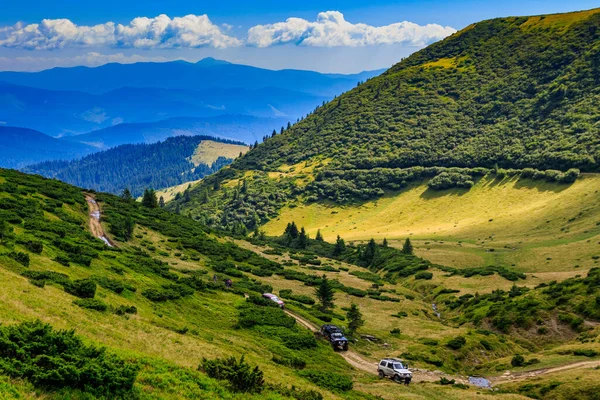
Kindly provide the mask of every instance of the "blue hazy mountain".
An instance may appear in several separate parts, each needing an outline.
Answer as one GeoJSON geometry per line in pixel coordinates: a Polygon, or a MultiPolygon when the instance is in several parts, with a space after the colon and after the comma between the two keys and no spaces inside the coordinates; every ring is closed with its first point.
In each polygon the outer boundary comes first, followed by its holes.
{"type": "Polygon", "coordinates": [[[241,141],[247,143],[253,143],[257,141],[262,141],[263,136],[271,134],[274,129],[278,130],[287,124],[287,118],[267,118],[244,115],[221,115],[216,117],[200,118],[185,117],[171,118],[155,122],[139,123],[124,123],[85,134],[63,138],[62,141],[73,143],[77,142],[93,146],[99,150],[110,148],[124,144],[153,143],[164,140],[170,137],[183,135],[190,136],[201,135],[241,141]]]}
{"type": "Polygon", "coordinates": [[[53,90],[80,91],[98,94],[128,86],[135,87],[149,87],[165,89],[202,90],[213,88],[232,88],[252,90],[271,87],[303,92],[317,96],[332,97],[346,91],[355,86],[357,82],[379,75],[383,70],[365,72],[351,75],[333,74],[323,74],[318,72],[286,69],[282,70],[270,70],[244,65],[234,64],[209,58],[195,63],[177,61],[160,63],[108,64],[98,67],[55,68],[35,73],[23,72],[0,72],[0,81],[21,85],[53,90]]]}
{"type": "Polygon", "coordinates": [[[70,159],[89,154],[97,150],[93,147],[80,143],[63,141],[34,130],[22,128],[6,126],[0,126],[0,167],[5,168],[20,168],[40,161],[70,159]]]}
{"type": "Polygon", "coordinates": [[[204,89],[199,91],[172,89],[123,87],[101,94],[92,94],[80,91],[50,90],[4,83],[0,83],[0,120],[6,125],[24,127],[41,131],[52,136],[66,136],[84,133],[122,123],[152,122],[175,117],[212,117],[225,114],[236,115],[247,115],[268,118],[281,118],[292,121],[314,109],[316,105],[320,104],[327,98],[275,87],[255,89],[221,88],[204,89]]]}

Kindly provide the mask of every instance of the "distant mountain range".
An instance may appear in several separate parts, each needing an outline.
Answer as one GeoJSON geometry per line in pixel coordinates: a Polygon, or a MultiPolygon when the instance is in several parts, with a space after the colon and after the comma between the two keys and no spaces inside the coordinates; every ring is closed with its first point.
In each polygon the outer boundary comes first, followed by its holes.
{"type": "MultiPolygon", "coordinates": [[[[357,82],[376,76],[383,71],[371,71],[353,75],[321,74],[316,72],[291,70],[274,71],[211,59],[206,59],[194,64],[181,61],[161,63],[109,64],[94,68],[85,67],[59,68],[33,73],[17,72],[0,72],[0,124],[34,129],[56,137],[76,135],[125,123],[153,122],[170,118],[183,117],[205,118],[228,114],[282,119],[293,122],[330,98],[356,86],[357,82]]],[[[212,132],[219,136],[225,136],[219,132],[212,132]]]]}
{"type": "Polygon", "coordinates": [[[122,124],[80,135],[64,138],[64,141],[84,143],[102,150],[124,144],[147,143],[147,144],[165,140],[170,137],[182,135],[199,135],[212,136],[249,143],[262,140],[263,136],[271,134],[273,130],[284,126],[288,120],[284,118],[263,118],[244,115],[223,115],[209,118],[192,118],[188,117],[172,118],[155,122],[122,124]]]}
{"type": "Polygon", "coordinates": [[[125,87],[98,95],[77,91],[56,91],[9,84],[0,82],[0,121],[7,125],[25,127],[42,131],[53,136],[67,136],[84,133],[124,123],[150,122],[175,117],[212,117],[225,114],[235,114],[271,118],[285,118],[285,121],[295,121],[298,116],[305,114],[324,101],[324,97],[272,87],[253,90],[241,89],[208,89],[199,91],[125,87]]]}
{"type": "Polygon", "coordinates": [[[379,75],[385,70],[369,71],[351,75],[333,74],[324,74],[312,71],[294,70],[270,70],[244,65],[240,65],[210,58],[206,58],[196,63],[181,61],[159,63],[109,64],[98,67],[55,68],[35,73],[23,72],[0,72],[0,81],[21,85],[53,90],[81,91],[98,94],[126,87],[148,87],[166,89],[193,90],[203,90],[217,88],[231,88],[253,90],[272,87],[308,93],[317,96],[332,97],[355,86],[357,82],[379,75]]]}
{"type": "Polygon", "coordinates": [[[46,160],[53,160],[70,159],[91,153],[96,150],[92,147],[78,142],[68,142],[54,138],[37,131],[29,129],[14,127],[8,127],[0,126],[0,167],[18,169],[30,164],[46,160]]]}

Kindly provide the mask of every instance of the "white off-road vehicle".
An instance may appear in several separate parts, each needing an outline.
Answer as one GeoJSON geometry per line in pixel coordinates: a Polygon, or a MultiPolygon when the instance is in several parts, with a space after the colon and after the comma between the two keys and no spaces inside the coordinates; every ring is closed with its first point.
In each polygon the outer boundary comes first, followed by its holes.
{"type": "Polygon", "coordinates": [[[407,364],[401,360],[393,358],[386,358],[381,360],[378,366],[378,374],[380,378],[388,377],[392,379],[398,383],[403,383],[407,385],[411,382],[412,378],[412,374],[407,364]]]}

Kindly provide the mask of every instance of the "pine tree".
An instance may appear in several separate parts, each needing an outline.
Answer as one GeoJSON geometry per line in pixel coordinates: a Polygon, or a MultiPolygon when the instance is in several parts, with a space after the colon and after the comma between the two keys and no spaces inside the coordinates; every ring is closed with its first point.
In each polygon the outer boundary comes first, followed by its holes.
{"type": "Polygon", "coordinates": [[[128,202],[133,200],[132,194],[128,188],[126,188],[122,191],[121,196],[121,198],[126,201],[128,202]]]}
{"type": "Polygon", "coordinates": [[[352,336],[358,329],[364,325],[364,321],[362,317],[360,310],[356,304],[352,303],[346,314],[346,317],[348,321],[348,333],[352,336]]]}
{"type": "Polygon", "coordinates": [[[386,238],[384,238],[382,245],[385,249],[386,248],[388,247],[388,242],[386,238]]]}
{"type": "Polygon", "coordinates": [[[297,239],[299,234],[299,232],[295,222],[291,222],[293,223],[288,223],[284,232],[284,234],[289,236],[292,239],[297,239]]]}
{"type": "Polygon", "coordinates": [[[308,239],[309,239],[308,235],[307,235],[304,227],[302,227],[299,233],[298,238],[298,247],[305,250],[308,245],[308,239]]]}
{"type": "Polygon", "coordinates": [[[344,240],[338,235],[336,241],[336,243],[334,249],[334,256],[339,256],[344,253],[344,252],[346,248],[344,240]]]}
{"type": "Polygon", "coordinates": [[[320,231],[320,229],[319,229],[316,234],[315,239],[317,241],[323,242],[324,240],[322,235],[320,231]]]}
{"type": "Polygon", "coordinates": [[[155,191],[152,189],[146,189],[144,192],[142,201],[142,205],[148,208],[157,208],[158,204],[155,191]]]}
{"type": "Polygon", "coordinates": [[[333,289],[329,281],[325,275],[323,275],[320,283],[315,290],[315,294],[320,305],[320,309],[324,312],[333,307],[334,293],[333,289]]]}
{"type": "Polygon", "coordinates": [[[288,120],[287,127],[287,129],[290,129],[291,128],[291,124],[288,120]]]}
{"type": "Polygon", "coordinates": [[[163,196],[160,196],[158,204],[160,208],[164,208],[165,206],[165,202],[163,196]]]}
{"type": "Polygon", "coordinates": [[[412,255],[414,251],[413,246],[409,238],[407,238],[404,244],[402,249],[402,253],[409,255],[412,255]]]}
{"type": "Polygon", "coordinates": [[[368,243],[364,252],[363,255],[362,259],[369,264],[371,264],[375,259],[378,252],[378,248],[376,243],[374,239],[372,237],[368,243]]]}
{"type": "Polygon", "coordinates": [[[135,224],[131,215],[127,215],[125,219],[124,224],[123,235],[126,241],[132,238],[134,230],[135,224]]]}

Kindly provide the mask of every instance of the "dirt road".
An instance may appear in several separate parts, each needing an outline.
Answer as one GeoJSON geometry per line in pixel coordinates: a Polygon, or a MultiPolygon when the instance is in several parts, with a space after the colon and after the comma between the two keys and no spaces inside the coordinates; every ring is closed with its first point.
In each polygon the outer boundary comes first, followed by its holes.
{"type": "Polygon", "coordinates": [[[107,246],[111,247],[115,247],[113,242],[106,236],[101,225],[100,220],[101,213],[100,208],[94,197],[90,194],[86,194],[86,200],[88,204],[89,210],[90,230],[92,235],[102,240],[107,246]]]}
{"type": "Polygon", "coordinates": [[[600,367],[600,360],[593,361],[583,361],[560,366],[535,370],[522,372],[514,374],[507,373],[498,377],[490,378],[491,383],[495,385],[506,383],[516,382],[540,376],[540,375],[551,374],[575,369],[592,368],[600,367]]]}

